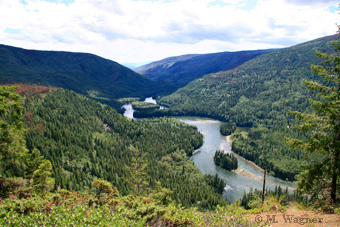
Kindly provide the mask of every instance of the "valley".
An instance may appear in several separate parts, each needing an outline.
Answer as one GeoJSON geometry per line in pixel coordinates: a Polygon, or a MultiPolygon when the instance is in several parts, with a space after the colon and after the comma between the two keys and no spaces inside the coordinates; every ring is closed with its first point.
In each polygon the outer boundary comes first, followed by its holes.
{"type": "MultiPolygon", "coordinates": [[[[232,152],[229,143],[225,137],[220,134],[220,128],[221,122],[216,120],[206,118],[194,117],[176,117],[181,121],[187,124],[196,126],[199,132],[203,134],[203,144],[200,148],[196,149],[192,156],[190,158],[200,171],[203,174],[217,175],[227,183],[225,189],[224,187],[223,196],[229,201],[234,203],[237,199],[241,199],[244,193],[247,193],[251,190],[262,190],[263,184],[263,171],[253,165],[243,158],[237,155],[239,167],[256,176],[253,178],[244,176],[235,172],[228,171],[216,166],[213,160],[213,156],[216,150],[221,149],[228,153],[232,152]]],[[[282,180],[269,175],[267,175],[266,184],[266,188],[274,191],[276,187],[280,185],[284,190],[287,186],[290,193],[291,193],[296,189],[296,185],[292,182],[282,180]]],[[[133,115],[134,109],[129,105],[125,105],[126,110],[123,115],[134,120],[133,115]]],[[[156,103],[156,101],[151,98],[144,100],[146,101],[156,103]]]]}
{"type": "Polygon", "coordinates": [[[112,217],[122,225],[126,225],[211,226],[240,223],[245,226],[264,224],[242,219],[250,213],[281,211],[292,205],[304,209],[310,206],[329,210],[339,215],[338,140],[333,138],[338,129],[339,98],[338,84],[338,71],[331,68],[339,62],[332,41],[340,41],[339,35],[321,38],[283,49],[220,53],[204,55],[188,55],[168,58],[141,68],[148,77],[141,75],[114,62],[92,54],[27,50],[8,46],[0,45],[0,63],[1,101],[0,206],[0,224],[16,225],[17,213],[23,219],[43,215],[44,224],[50,223],[49,216],[65,214],[65,209],[71,209],[74,214],[81,215],[74,220],[80,225],[88,223],[99,226],[104,220],[109,227],[113,221],[112,217]],[[229,171],[215,165],[213,158],[216,150],[223,150],[227,153],[233,152],[238,162],[238,170],[229,171]],[[321,62],[321,58],[329,55],[315,54],[316,49],[335,56],[331,64],[321,62]],[[262,202],[263,171],[267,168],[266,189],[262,202]],[[335,76],[318,77],[328,71],[334,72],[335,76]],[[313,124],[299,125],[304,118],[313,124]],[[322,64],[311,72],[310,66],[322,64]],[[316,116],[315,109],[321,112],[322,117],[316,116]],[[88,214],[92,215],[91,222],[86,219],[88,214]],[[323,102],[324,97],[332,102],[323,102]]]}

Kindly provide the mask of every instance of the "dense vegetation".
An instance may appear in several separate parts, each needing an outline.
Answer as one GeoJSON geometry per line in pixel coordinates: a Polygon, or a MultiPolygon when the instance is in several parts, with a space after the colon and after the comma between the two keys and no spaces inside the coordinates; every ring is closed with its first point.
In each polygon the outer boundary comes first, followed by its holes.
{"type": "Polygon", "coordinates": [[[216,150],[215,154],[213,157],[214,161],[217,166],[220,166],[225,169],[230,171],[232,170],[236,170],[238,167],[238,161],[236,157],[232,154],[228,153],[226,153],[222,150],[216,150]]]}
{"type": "MultiPolygon", "coordinates": [[[[241,224],[245,226],[253,226],[251,222],[242,218],[243,212],[235,213],[235,207],[225,207],[226,203],[220,194],[226,184],[216,176],[202,175],[187,157],[186,149],[179,149],[181,145],[194,147],[202,144],[202,135],[193,127],[172,119],[154,119],[150,122],[130,120],[120,115],[111,108],[67,90],[51,88],[37,88],[38,93],[34,94],[20,90],[25,97],[21,100],[25,106],[23,116],[18,97],[14,92],[14,87],[0,87],[1,107],[1,136],[0,215],[0,224],[6,226],[116,226],[138,226],[153,225],[157,226],[200,225],[208,226],[241,224]],[[30,151],[27,155],[27,150],[8,140],[17,136],[6,133],[6,124],[10,124],[23,133],[23,128],[18,126],[25,115],[25,126],[29,127],[26,138],[30,151]],[[160,135],[163,130],[171,134],[172,139],[164,150],[160,143],[170,141],[160,135]],[[197,208],[185,209],[179,203],[186,206],[208,209],[217,208],[214,212],[198,212],[197,208]],[[159,145],[156,152],[149,144],[149,149],[142,150],[149,140],[145,140],[144,137],[159,145]],[[6,158],[7,152],[17,148],[20,155],[10,159],[6,158]],[[110,182],[96,177],[110,178],[105,173],[110,171],[115,178],[110,182]],[[34,147],[36,141],[39,141],[39,148],[44,155],[34,147]],[[72,190],[62,189],[63,185],[72,190]],[[116,187],[123,189],[122,194],[116,187]],[[174,201],[170,196],[175,193],[174,201]],[[125,172],[118,177],[119,172],[125,172]],[[117,151],[115,145],[120,146],[117,151]],[[130,159],[123,159],[128,155],[130,159]],[[86,179],[82,177],[86,173],[86,179]],[[34,113],[35,108],[39,111],[34,113]],[[183,137],[185,143],[181,142],[183,137]]],[[[22,140],[25,134],[17,134],[22,140]]],[[[32,91],[32,86],[24,86],[32,91]]]]}
{"type": "MultiPolygon", "coordinates": [[[[214,207],[226,203],[220,194],[213,191],[221,191],[211,188],[218,183],[212,183],[208,176],[204,177],[195,166],[187,157],[203,143],[202,135],[197,132],[195,127],[187,125],[175,119],[166,118],[134,121],[124,117],[111,108],[77,94],[73,92],[61,89],[53,89],[45,94],[40,93],[33,95],[27,93],[23,99],[24,111],[24,125],[29,129],[26,137],[28,149],[32,151],[36,147],[46,159],[50,160],[53,167],[52,172],[55,179],[55,190],[59,187],[63,189],[80,191],[86,187],[93,188],[92,181],[97,178],[101,178],[110,182],[118,189],[121,194],[126,195],[130,190],[130,186],[123,180],[128,177],[125,166],[131,164],[132,154],[130,150],[130,145],[147,154],[146,159],[149,164],[146,172],[150,177],[149,183],[152,188],[157,180],[175,192],[172,196],[175,201],[187,207],[196,205],[202,209],[214,207]]],[[[13,165],[5,164],[2,169],[2,175],[8,177],[17,176],[25,176],[24,166],[18,163],[13,165]]]]}
{"type": "Polygon", "coordinates": [[[0,45],[0,80],[2,84],[18,82],[21,83],[28,83],[60,87],[71,90],[116,108],[119,112],[120,106],[114,99],[125,97],[147,97],[155,95],[164,94],[174,91],[174,86],[163,82],[154,82],[115,62],[91,54],[54,51],[44,51],[28,50],[4,45],[0,45]]]}
{"type": "Polygon", "coordinates": [[[233,123],[229,122],[231,123],[225,123],[221,124],[220,129],[220,133],[224,136],[228,136],[235,132],[236,130],[236,125],[237,124],[233,123]]]}
{"type": "Polygon", "coordinates": [[[272,50],[256,50],[252,51],[225,52],[206,54],[186,55],[167,58],[160,61],[154,62],[136,69],[137,72],[155,81],[165,81],[173,84],[179,87],[181,87],[198,78],[204,75],[234,68],[249,60],[258,56],[264,53],[270,52],[272,50]]]}
{"type": "MultiPolygon", "coordinates": [[[[289,144],[295,149],[304,149],[309,155],[318,154],[322,154],[322,158],[310,163],[305,167],[303,172],[297,176],[298,182],[298,187],[300,192],[309,194],[314,201],[324,201],[324,203],[336,203],[340,200],[339,196],[340,166],[340,112],[340,59],[339,54],[335,55],[331,55],[327,53],[323,53],[318,51],[317,56],[324,60],[324,65],[312,65],[312,71],[324,79],[323,83],[312,81],[303,80],[309,91],[315,91],[321,99],[310,99],[309,101],[313,109],[313,113],[308,113],[296,111],[291,112],[301,121],[297,128],[298,132],[308,133],[308,139],[303,140],[292,138],[287,139],[289,144]]],[[[333,43],[334,48],[339,53],[340,47],[339,41],[333,43]]]]}
{"type": "Polygon", "coordinates": [[[158,109],[161,107],[157,104],[152,103],[137,101],[135,101],[131,103],[132,106],[134,110],[145,110],[154,109],[158,109]]]}
{"type": "MultiPolygon", "coordinates": [[[[260,212],[266,210],[277,210],[284,211],[289,201],[296,201],[303,205],[312,202],[316,206],[326,206],[332,212],[339,213],[339,209],[328,205],[339,201],[338,183],[339,179],[339,57],[317,53],[327,60],[326,66],[313,66],[313,69],[328,82],[322,83],[304,81],[310,90],[318,91],[318,97],[310,101],[314,111],[306,104],[307,113],[294,112],[302,121],[297,131],[291,127],[296,121],[285,114],[279,117],[265,113],[263,117],[246,115],[239,122],[234,119],[224,119],[229,122],[223,127],[223,132],[235,131],[235,126],[254,126],[245,131],[238,128],[233,134],[232,148],[236,152],[262,166],[266,166],[270,173],[281,178],[292,179],[298,172],[298,192],[290,195],[279,187],[274,192],[266,191],[264,203],[260,198],[261,192],[257,191],[246,194],[233,205],[228,205],[220,194],[223,190],[226,183],[215,176],[200,174],[198,170],[187,157],[202,144],[202,135],[198,133],[195,127],[189,126],[175,119],[162,118],[147,120],[131,120],[121,116],[114,109],[73,92],[61,89],[37,87],[34,93],[31,85],[26,87],[30,93],[21,88],[22,102],[24,107],[22,116],[18,95],[13,94],[13,88],[0,87],[0,175],[0,225],[15,226],[21,225],[30,226],[42,225],[87,226],[91,225],[110,226],[114,225],[125,226],[181,226],[219,226],[232,225],[249,226],[263,223],[252,223],[241,218],[247,213],[241,206],[254,212],[260,212]],[[288,136],[292,150],[281,138],[288,136]],[[302,173],[299,166],[308,163],[302,173]],[[201,212],[196,209],[205,210],[217,209],[215,211],[201,212]],[[302,150],[310,152],[307,158],[301,158],[306,155],[302,150]],[[312,197],[302,197],[303,193],[309,193],[312,197]]],[[[217,151],[214,157],[215,163],[228,168],[238,167],[234,157],[217,151]]],[[[259,100],[241,95],[241,105],[249,115],[248,105],[260,104],[259,100]]],[[[290,110],[291,105],[271,107],[271,113],[281,114],[290,110]]],[[[151,110],[138,112],[145,115],[164,114],[164,112],[151,110]]],[[[178,114],[174,108],[166,114],[178,114]]],[[[270,91],[277,89],[276,84],[272,83],[270,91]]],[[[275,97],[280,101],[287,96],[275,97]]],[[[340,50],[338,42],[335,50],[340,50]]],[[[219,115],[222,119],[228,115],[219,115]]]]}
{"type": "Polygon", "coordinates": [[[186,87],[179,89],[174,93],[159,100],[160,104],[171,108],[163,110],[137,111],[133,114],[137,117],[166,116],[196,116],[209,117],[226,122],[234,123],[240,127],[249,127],[258,128],[262,135],[258,140],[255,135],[235,135],[233,148],[236,152],[253,161],[262,167],[269,164],[272,174],[285,180],[287,179],[294,180],[295,175],[301,171],[300,166],[306,163],[300,150],[294,151],[284,142],[284,137],[301,138],[305,135],[294,132],[295,117],[290,114],[289,110],[306,111],[311,111],[308,99],[312,97],[317,98],[314,93],[308,91],[302,82],[302,78],[322,82],[320,78],[310,70],[311,64],[320,64],[321,60],[315,55],[315,49],[331,54],[335,53],[331,40],[340,40],[338,34],[312,41],[288,48],[273,51],[259,56],[246,62],[242,65],[231,70],[208,74],[190,83],[186,87]],[[281,163],[275,157],[274,153],[280,156],[281,163]]]}
{"type": "MultiPolygon", "coordinates": [[[[302,196],[298,194],[295,190],[293,193],[289,193],[288,189],[287,187],[284,191],[280,186],[276,186],[274,190],[274,191],[266,189],[264,193],[265,193],[265,197],[269,198],[265,201],[270,203],[269,204],[273,206],[277,205],[276,209],[283,211],[284,210],[284,206],[288,204],[293,201],[298,202],[305,203],[309,200],[306,196],[302,196]]],[[[262,195],[263,191],[254,189],[254,192],[251,188],[248,193],[245,193],[240,201],[240,205],[246,209],[251,209],[258,208],[262,206],[262,195]]]]}
{"type": "Polygon", "coordinates": [[[294,181],[296,174],[300,173],[302,169],[301,166],[306,164],[309,162],[317,160],[320,157],[316,155],[306,156],[302,150],[292,150],[284,139],[285,137],[304,138],[304,134],[296,132],[294,129],[281,127],[269,129],[262,127],[249,129],[249,132],[241,131],[233,134],[232,151],[253,162],[259,166],[267,169],[270,174],[285,180],[289,180],[294,181]]]}

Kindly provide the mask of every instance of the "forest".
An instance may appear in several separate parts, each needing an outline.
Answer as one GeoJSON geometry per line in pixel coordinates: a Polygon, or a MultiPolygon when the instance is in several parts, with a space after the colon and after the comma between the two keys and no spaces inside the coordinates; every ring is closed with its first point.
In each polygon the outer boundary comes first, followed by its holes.
{"type": "MultiPolygon", "coordinates": [[[[339,132],[340,92],[339,66],[340,58],[330,48],[340,51],[340,42],[329,42],[335,37],[327,37],[289,48],[275,50],[255,58],[232,70],[205,75],[170,95],[158,99],[161,104],[171,108],[163,110],[151,109],[137,102],[142,97],[114,100],[114,104],[134,101],[139,110],[135,112],[135,117],[150,118],[135,120],[126,118],[106,104],[108,100],[101,103],[94,97],[90,98],[63,88],[27,85],[16,87],[0,86],[0,225],[9,226],[113,226],[261,226],[269,224],[243,218],[249,214],[277,211],[283,212],[292,205],[301,209],[313,208],[339,215],[339,171],[339,132]],[[265,169],[270,174],[285,180],[296,181],[298,188],[292,195],[280,187],[272,191],[251,190],[233,204],[229,204],[221,194],[228,183],[222,180],[216,175],[203,175],[189,158],[203,143],[203,135],[195,128],[169,116],[190,116],[210,117],[224,121],[220,129],[222,135],[231,135],[233,151],[265,169]],[[318,52],[314,58],[310,53],[316,48],[327,53],[318,52]],[[312,65],[312,72],[307,72],[307,66],[312,62],[321,65],[312,65]]],[[[218,150],[213,158],[216,164],[228,170],[237,169],[238,163],[234,156],[218,150]]],[[[90,96],[98,96],[97,92],[92,89],[90,96]]]]}
{"type": "Polygon", "coordinates": [[[228,153],[226,153],[222,150],[216,150],[215,154],[213,157],[214,161],[217,166],[220,166],[225,169],[230,171],[232,170],[236,170],[238,167],[238,161],[236,157],[232,154],[228,153]]]}
{"type": "Polygon", "coordinates": [[[14,87],[0,86],[0,92],[4,106],[9,112],[2,112],[1,131],[0,199],[0,224],[7,226],[57,226],[112,226],[179,225],[200,225],[211,226],[224,223],[234,224],[241,223],[245,226],[254,226],[253,222],[243,218],[244,211],[234,212],[239,206],[227,207],[227,202],[221,195],[226,183],[217,176],[203,175],[188,158],[192,151],[202,145],[202,136],[195,127],[183,123],[176,119],[162,118],[136,121],[123,117],[110,107],[70,91],[59,88],[27,85],[22,85],[18,88],[14,87]],[[19,141],[4,139],[5,134],[22,136],[19,141]],[[224,217],[232,214],[231,218],[226,221],[224,217]],[[20,93],[21,97],[14,92],[20,93]]]}
{"type": "MultiPolygon", "coordinates": [[[[233,151],[246,158],[253,161],[263,168],[267,164],[271,174],[282,179],[294,181],[297,174],[301,171],[300,167],[316,157],[305,159],[302,151],[291,149],[284,139],[286,136],[296,138],[306,138],[304,133],[295,131],[295,126],[299,123],[289,111],[312,112],[309,98],[319,99],[315,92],[307,90],[301,79],[311,80],[324,84],[323,79],[316,74],[312,72],[310,68],[312,64],[322,64],[322,59],[315,54],[315,50],[332,54],[337,54],[331,42],[340,39],[338,35],[318,39],[292,47],[271,51],[249,61],[231,70],[208,74],[193,81],[185,87],[179,89],[171,95],[162,97],[157,101],[162,105],[170,108],[163,110],[134,111],[134,116],[139,117],[184,116],[196,116],[212,118],[230,124],[234,124],[239,128],[251,128],[250,136],[247,132],[239,132],[233,136],[233,151]]],[[[222,125],[221,131],[225,129],[226,125],[222,125]]]]}

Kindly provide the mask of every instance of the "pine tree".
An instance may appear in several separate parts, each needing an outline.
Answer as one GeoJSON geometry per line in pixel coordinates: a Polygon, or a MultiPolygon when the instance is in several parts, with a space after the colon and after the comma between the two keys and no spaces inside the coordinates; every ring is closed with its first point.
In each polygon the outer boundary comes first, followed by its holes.
{"type": "Polygon", "coordinates": [[[54,188],[55,180],[54,178],[50,177],[51,175],[52,165],[50,161],[49,160],[45,160],[44,162],[40,164],[38,168],[33,174],[33,190],[38,194],[43,196],[54,188]]]}
{"type": "MultiPolygon", "coordinates": [[[[297,128],[299,131],[308,133],[308,140],[304,141],[295,139],[288,139],[288,143],[294,148],[299,148],[311,153],[319,153],[323,154],[323,160],[316,160],[308,165],[304,171],[298,177],[298,188],[303,193],[310,193],[313,198],[318,198],[320,194],[329,195],[332,202],[336,202],[337,186],[340,170],[340,164],[339,160],[340,150],[340,57],[317,52],[317,56],[326,60],[323,65],[312,65],[313,72],[324,78],[325,83],[321,84],[316,82],[303,80],[303,82],[307,85],[307,89],[311,91],[316,91],[321,101],[310,99],[310,103],[314,110],[312,114],[297,112],[298,111],[291,112],[301,121],[297,128]]],[[[337,52],[340,50],[340,46],[339,42],[332,42],[337,52]]]]}
{"type": "Polygon", "coordinates": [[[25,132],[22,121],[23,116],[22,111],[22,107],[20,103],[20,96],[14,92],[18,88],[16,87],[0,86],[0,162],[15,162],[25,157],[27,153],[26,142],[24,138],[24,134],[25,132]]]}
{"type": "Polygon", "coordinates": [[[44,161],[44,157],[40,155],[40,151],[37,149],[35,147],[30,155],[28,155],[27,164],[26,174],[25,174],[28,179],[31,179],[33,177],[33,173],[39,168],[40,164],[42,164],[44,161]]]}
{"type": "Polygon", "coordinates": [[[132,155],[131,164],[131,166],[126,166],[126,169],[128,173],[129,177],[129,178],[124,180],[129,184],[131,191],[132,194],[137,195],[145,195],[149,190],[148,185],[149,187],[149,178],[146,172],[146,168],[148,164],[146,159],[147,153],[142,153],[136,148],[131,145],[130,145],[129,149],[132,155]]]}

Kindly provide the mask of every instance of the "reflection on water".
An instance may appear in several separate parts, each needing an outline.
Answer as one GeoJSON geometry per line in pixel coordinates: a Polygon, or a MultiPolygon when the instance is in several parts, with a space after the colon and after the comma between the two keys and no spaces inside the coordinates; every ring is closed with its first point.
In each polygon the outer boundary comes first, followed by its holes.
{"type": "MultiPolygon", "coordinates": [[[[226,196],[229,201],[233,202],[242,197],[244,192],[249,192],[250,188],[262,190],[263,182],[263,172],[251,164],[241,157],[235,154],[238,159],[239,167],[248,171],[258,176],[262,180],[252,179],[223,169],[215,165],[213,161],[213,156],[218,148],[230,153],[231,149],[227,140],[220,133],[219,129],[221,122],[209,119],[199,118],[178,117],[180,120],[191,125],[195,125],[204,136],[204,142],[201,148],[197,149],[200,151],[194,153],[191,159],[203,174],[210,174],[214,175],[217,173],[219,177],[227,182],[223,195],[226,196]]],[[[284,190],[287,186],[291,192],[297,187],[294,183],[285,181],[268,175],[266,178],[266,187],[274,190],[276,185],[280,185],[284,190]]]]}

